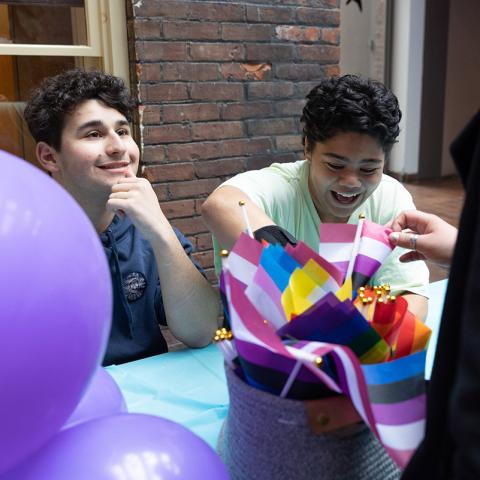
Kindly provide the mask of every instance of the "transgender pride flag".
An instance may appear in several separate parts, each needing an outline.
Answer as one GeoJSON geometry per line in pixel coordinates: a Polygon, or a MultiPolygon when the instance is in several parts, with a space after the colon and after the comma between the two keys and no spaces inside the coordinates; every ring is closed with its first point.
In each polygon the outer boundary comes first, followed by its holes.
{"type": "Polygon", "coordinates": [[[357,225],[347,224],[320,224],[320,235],[319,254],[329,262],[334,264],[343,274],[344,281],[350,261],[354,262],[352,277],[352,286],[354,290],[366,284],[379,268],[393,249],[387,237],[392,230],[364,219],[360,225],[361,229],[357,250],[355,250],[355,239],[357,231],[357,225]]]}

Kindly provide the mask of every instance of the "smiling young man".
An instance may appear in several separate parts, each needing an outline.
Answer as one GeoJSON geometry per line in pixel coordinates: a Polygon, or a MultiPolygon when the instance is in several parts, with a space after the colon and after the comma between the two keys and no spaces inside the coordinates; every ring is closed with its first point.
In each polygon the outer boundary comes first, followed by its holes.
{"type": "Polygon", "coordinates": [[[33,94],[24,115],[35,141],[37,160],[77,201],[84,210],[99,234],[107,256],[111,272],[114,297],[112,328],[103,364],[121,363],[168,351],[158,324],[166,324],[177,338],[190,347],[200,347],[209,343],[217,327],[218,305],[217,295],[190,256],[192,247],[185,237],[171,226],[161,209],[151,184],[145,179],[135,177],[139,164],[139,149],[132,136],[130,126],[134,104],[122,80],[104,73],[73,70],[45,80],[33,94]]]}
{"type": "MultiPolygon", "coordinates": [[[[202,213],[214,237],[214,245],[217,253],[219,247],[230,249],[245,227],[238,201],[245,200],[251,225],[257,237],[284,243],[295,239],[302,240],[314,249],[318,249],[320,223],[357,223],[359,214],[364,213],[368,219],[380,224],[385,224],[394,219],[402,210],[415,208],[411,196],[401,184],[383,173],[385,161],[399,133],[401,114],[396,97],[381,83],[351,75],[325,79],[308,94],[302,117],[305,160],[283,164],[274,164],[261,170],[245,172],[227,181],[211,194],[202,207],[202,213]]],[[[425,317],[427,308],[426,287],[429,278],[428,270],[422,261],[415,264],[402,264],[397,260],[403,251],[396,249],[373,278],[374,284],[390,283],[393,294],[403,294],[408,301],[410,309],[421,317],[425,317]]],[[[216,266],[220,265],[216,254],[216,266]]]]}

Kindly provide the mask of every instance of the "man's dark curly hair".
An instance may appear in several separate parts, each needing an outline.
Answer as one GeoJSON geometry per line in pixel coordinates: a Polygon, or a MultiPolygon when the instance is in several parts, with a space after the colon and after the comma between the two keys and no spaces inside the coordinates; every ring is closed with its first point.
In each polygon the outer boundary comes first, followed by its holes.
{"type": "Polygon", "coordinates": [[[34,90],[24,112],[24,117],[36,142],[43,141],[57,150],[61,148],[61,139],[66,115],[72,113],[75,108],[86,100],[95,99],[102,101],[105,105],[118,111],[130,122],[132,118],[133,110],[136,105],[122,79],[100,71],[87,71],[75,69],[45,79],[38,88],[34,90]]]}
{"type": "Polygon", "coordinates": [[[311,90],[307,97],[307,102],[303,110],[301,121],[303,125],[303,142],[309,152],[313,150],[316,142],[323,142],[342,132],[351,132],[364,133],[372,136],[378,141],[385,153],[389,153],[399,134],[399,123],[401,119],[401,113],[396,96],[386,87],[381,83],[370,79],[366,79],[353,75],[344,75],[344,76],[327,78],[311,90]]]}

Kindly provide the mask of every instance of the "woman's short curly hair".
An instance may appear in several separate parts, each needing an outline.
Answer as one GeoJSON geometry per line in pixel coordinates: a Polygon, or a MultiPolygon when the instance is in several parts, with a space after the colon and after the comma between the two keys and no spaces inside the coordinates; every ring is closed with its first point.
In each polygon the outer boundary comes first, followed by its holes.
{"type": "Polygon", "coordinates": [[[45,79],[38,88],[34,90],[24,112],[24,117],[36,142],[42,141],[60,151],[62,133],[65,122],[65,116],[72,112],[79,105],[86,100],[95,99],[99,100],[109,107],[119,111],[130,122],[136,105],[122,79],[100,71],[87,71],[75,69],[45,79]]]}
{"type": "Polygon", "coordinates": [[[355,75],[346,75],[339,77],[331,77],[324,80],[309,92],[301,119],[303,126],[303,142],[308,152],[312,150],[316,142],[322,142],[341,132],[351,132],[364,133],[376,138],[386,154],[390,151],[399,134],[399,123],[401,119],[401,113],[396,96],[382,83],[369,79],[365,79],[355,75]]]}

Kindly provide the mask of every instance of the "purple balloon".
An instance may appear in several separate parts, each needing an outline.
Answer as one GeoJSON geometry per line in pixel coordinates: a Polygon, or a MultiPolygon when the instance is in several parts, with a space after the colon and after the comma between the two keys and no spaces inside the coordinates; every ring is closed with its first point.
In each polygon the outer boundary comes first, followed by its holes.
{"type": "Polygon", "coordinates": [[[56,480],[124,480],[207,480],[228,480],[228,475],[220,458],[206,442],[181,425],[159,417],[140,414],[121,414],[101,418],[61,431],[43,448],[7,474],[2,480],[37,480],[41,479],[56,480]]]}
{"type": "Polygon", "coordinates": [[[121,413],[125,413],[127,409],[122,393],[114,380],[109,373],[99,366],[79,403],[74,411],[62,428],[62,430],[79,424],[83,422],[92,420],[101,417],[121,413]]]}
{"type": "Polygon", "coordinates": [[[0,300],[0,474],[22,460],[51,438],[65,422],[77,405],[89,380],[103,357],[110,328],[112,305],[111,281],[105,255],[97,234],[84,212],[68,193],[46,174],[24,161],[0,150],[0,253],[1,257],[0,300]]]}

